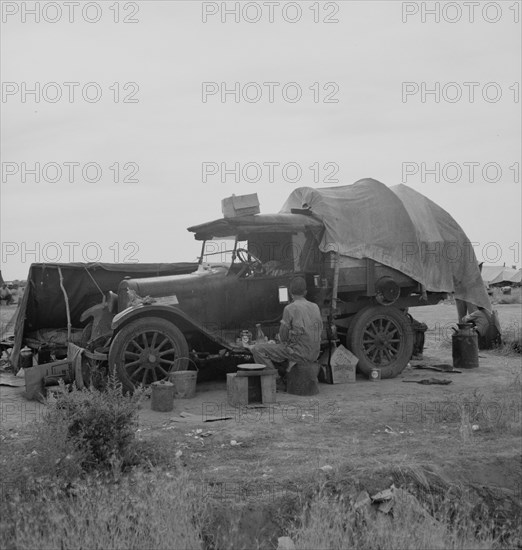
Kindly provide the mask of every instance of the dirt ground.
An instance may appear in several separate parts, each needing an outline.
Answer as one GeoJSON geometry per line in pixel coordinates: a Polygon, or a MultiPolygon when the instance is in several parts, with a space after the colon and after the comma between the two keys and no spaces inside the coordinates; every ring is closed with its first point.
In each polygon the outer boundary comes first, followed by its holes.
{"type": "MultiPolygon", "coordinates": [[[[172,413],[158,413],[150,410],[150,399],[144,402],[140,415],[139,436],[155,446],[167,447],[175,460],[180,461],[200,482],[203,493],[214,489],[217,484],[234,492],[245,484],[258,483],[268,492],[291,481],[298,490],[300,481],[311,475],[327,478],[331,470],[365,465],[370,467],[422,465],[450,480],[502,488],[522,498],[521,355],[505,355],[492,351],[481,351],[479,368],[452,374],[413,369],[416,364],[451,363],[451,325],[455,323],[456,309],[450,303],[411,309],[413,317],[428,324],[423,361],[413,361],[398,378],[372,382],[358,375],[356,383],[337,385],[320,384],[320,394],[312,398],[277,393],[277,403],[263,407],[234,409],[227,405],[226,381],[205,382],[198,385],[196,398],[176,401],[172,413]],[[448,385],[422,385],[403,381],[445,377],[453,382],[448,385]],[[228,420],[204,422],[216,416],[230,416],[228,420]],[[179,413],[190,413],[184,419],[179,413]]],[[[23,389],[1,386],[0,391],[3,434],[13,437],[25,425],[41,417],[44,405],[23,399],[23,389]]],[[[522,312],[520,305],[498,305],[497,309],[504,331],[520,331],[522,312]]],[[[3,310],[4,323],[8,314],[3,310]]]]}

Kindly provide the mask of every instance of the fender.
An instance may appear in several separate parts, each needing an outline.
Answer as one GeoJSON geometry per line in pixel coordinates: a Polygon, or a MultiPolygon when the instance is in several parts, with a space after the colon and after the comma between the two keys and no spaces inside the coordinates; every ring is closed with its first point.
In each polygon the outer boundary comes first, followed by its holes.
{"type": "Polygon", "coordinates": [[[114,333],[131,321],[143,317],[158,317],[166,319],[170,321],[174,324],[184,333],[188,331],[194,331],[201,334],[220,347],[231,351],[232,348],[230,344],[220,337],[212,333],[177,307],[169,305],[153,304],[141,304],[132,306],[115,315],[112,321],[111,327],[114,333]]]}
{"type": "Polygon", "coordinates": [[[113,315],[109,310],[105,303],[95,305],[83,312],[79,321],[84,322],[91,318],[92,320],[92,328],[89,336],[88,337],[89,341],[98,339],[102,336],[110,337],[111,333],[111,327],[113,315]]]}

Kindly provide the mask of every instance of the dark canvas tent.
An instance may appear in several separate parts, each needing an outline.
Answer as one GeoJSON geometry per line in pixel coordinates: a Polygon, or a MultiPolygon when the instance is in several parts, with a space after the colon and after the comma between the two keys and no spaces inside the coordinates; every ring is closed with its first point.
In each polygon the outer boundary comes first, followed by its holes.
{"type": "Polygon", "coordinates": [[[67,317],[64,293],[60,285],[60,270],[63,278],[63,286],[68,298],[72,327],[81,327],[80,316],[87,308],[102,302],[102,295],[110,290],[117,293],[119,282],[127,276],[137,278],[188,273],[197,269],[197,263],[145,264],[72,263],[67,264],[32,264],[29,270],[25,292],[18,309],[15,324],[15,341],[11,358],[13,364],[17,365],[23,338],[27,332],[33,332],[43,328],[67,328],[67,317]]]}
{"type": "Polygon", "coordinates": [[[293,191],[280,212],[289,212],[293,209],[308,209],[323,221],[325,230],[320,246],[322,251],[334,250],[345,256],[356,258],[369,258],[405,273],[423,285],[430,292],[455,292],[455,297],[491,310],[491,305],[482,280],[472,245],[462,229],[448,213],[423,195],[404,185],[389,188],[377,180],[364,179],[347,186],[317,189],[302,187],[293,191]]]}

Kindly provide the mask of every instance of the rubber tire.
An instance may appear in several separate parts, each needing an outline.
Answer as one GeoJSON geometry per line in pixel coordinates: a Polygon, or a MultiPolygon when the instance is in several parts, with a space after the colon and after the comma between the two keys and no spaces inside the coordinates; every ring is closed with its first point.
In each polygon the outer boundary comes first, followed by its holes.
{"type": "Polygon", "coordinates": [[[130,340],[145,330],[147,332],[152,332],[156,330],[170,339],[177,351],[177,356],[183,358],[176,370],[186,370],[189,360],[189,348],[186,340],[183,334],[174,324],[167,320],[159,317],[142,317],[130,322],[118,331],[112,341],[109,352],[109,369],[115,368],[119,378],[125,390],[131,392],[135,389],[135,386],[129,377],[122,361],[122,354],[126,348],[130,340]]]}
{"type": "Polygon", "coordinates": [[[385,306],[369,306],[358,312],[353,318],[347,334],[347,347],[359,358],[357,369],[369,378],[372,370],[376,368],[380,370],[382,379],[394,378],[404,370],[411,358],[414,344],[414,335],[411,323],[405,314],[395,307],[385,306]],[[372,322],[378,319],[391,320],[398,329],[400,338],[399,347],[396,359],[390,364],[382,367],[378,364],[374,364],[366,355],[363,349],[362,340],[365,328],[372,322]]]}

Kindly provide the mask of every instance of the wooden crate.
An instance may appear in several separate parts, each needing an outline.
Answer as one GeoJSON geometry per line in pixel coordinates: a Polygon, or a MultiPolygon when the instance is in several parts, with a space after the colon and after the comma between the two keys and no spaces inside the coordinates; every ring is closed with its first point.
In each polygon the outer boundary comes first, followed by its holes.
{"type": "Polygon", "coordinates": [[[276,402],[276,382],[277,372],[273,369],[264,369],[266,370],[252,372],[242,371],[227,374],[227,394],[228,402],[232,407],[245,406],[252,403],[272,403],[276,402]]]}
{"type": "Polygon", "coordinates": [[[62,377],[71,380],[72,378],[72,366],[69,360],[62,360],[33,366],[24,370],[25,380],[25,396],[27,400],[39,399],[44,393],[44,378],[50,376],[62,377]]]}
{"type": "Polygon", "coordinates": [[[238,196],[233,195],[222,200],[222,213],[225,218],[231,218],[241,216],[258,214],[260,211],[259,202],[257,193],[238,196]]]}
{"type": "Polygon", "coordinates": [[[332,351],[332,355],[330,359],[330,364],[328,364],[328,352],[326,352],[319,358],[325,382],[330,384],[351,383],[356,383],[356,370],[358,359],[355,355],[343,346],[339,345],[336,349],[332,351]]]}

